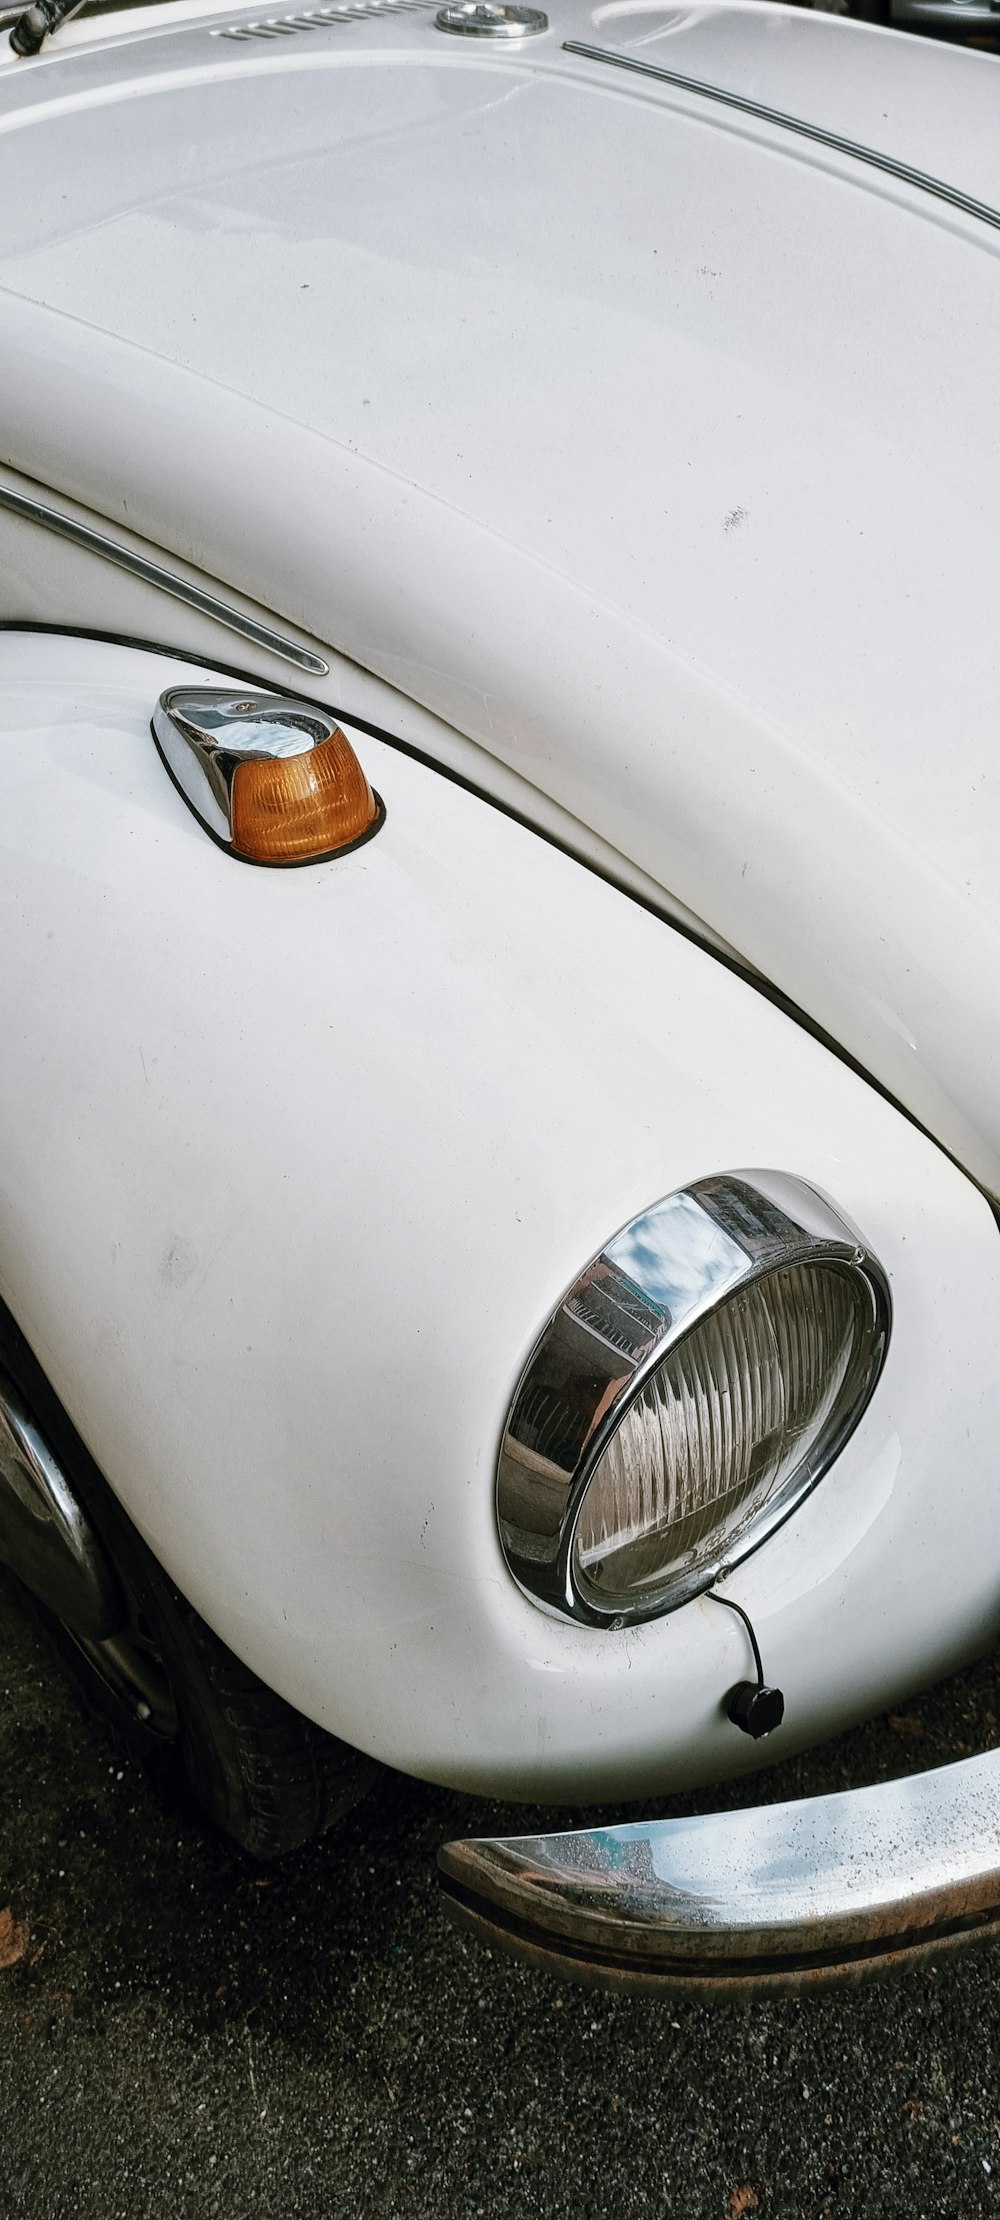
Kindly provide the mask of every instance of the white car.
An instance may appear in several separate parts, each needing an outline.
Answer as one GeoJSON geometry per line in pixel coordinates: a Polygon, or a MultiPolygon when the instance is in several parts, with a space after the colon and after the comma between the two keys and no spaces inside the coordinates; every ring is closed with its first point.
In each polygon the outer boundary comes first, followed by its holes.
{"type": "MultiPolygon", "coordinates": [[[[997,565],[1000,180],[996,61],[781,7],[352,0],[272,17],[190,0],[56,25],[39,2],[0,64],[0,1294],[0,1555],[32,1591],[95,1692],[148,1748],[175,1751],[214,1820],[259,1856],[300,1842],[361,1790],[371,1761],[500,1798],[608,1805],[753,1769],[899,1700],[988,1647],[1000,1613],[1000,944],[997,565]]],[[[995,1762],[978,1760],[853,1799],[444,1850],[441,1877],[459,1917],[565,1972],[644,1985],[811,1979],[990,1924],[1000,1909],[995,1762]]]]}

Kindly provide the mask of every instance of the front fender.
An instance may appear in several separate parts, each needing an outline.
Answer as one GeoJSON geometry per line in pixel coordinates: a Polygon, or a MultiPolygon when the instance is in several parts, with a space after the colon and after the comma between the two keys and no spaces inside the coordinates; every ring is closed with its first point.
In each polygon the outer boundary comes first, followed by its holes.
{"type": "Polygon", "coordinates": [[[989,1206],[958,1169],[863,1081],[711,956],[499,811],[386,742],[361,733],[356,744],[388,815],[379,837],[344,859],[286,873],[243,867],[206,838],[165,776],[148,729],[160,689],[209,675],[174,658],[85,639],[0,635],[0,1034],[0,1290],[96,1460],[162,1563],[223,1639],[285,1697],[348,1741],[397,1766],[441,1781],[530,1798],[631,1796],[762,1762],[725,1720],[724,1697],[749,1664],[739,1623],[700,1600],[643,1629],[601,1632],[546,1616],[513,1587],[493,1516],[496,1449],[511,1392],[541,1324],[589,1255],[649,1201],[697,1177],[738,1166],[774,1166],[815,1183],[857,1222],[892,1278],[895,1325],[884,1376],[862,1423],[822,1485],[730,1584],[754,1618],[769,1677],[785,1688],[787,1720],[767,1754],[783,1754],[958,1664],[993,1635],[1000,1553],[994,1510],[1000,1244],[989,1206]]]}

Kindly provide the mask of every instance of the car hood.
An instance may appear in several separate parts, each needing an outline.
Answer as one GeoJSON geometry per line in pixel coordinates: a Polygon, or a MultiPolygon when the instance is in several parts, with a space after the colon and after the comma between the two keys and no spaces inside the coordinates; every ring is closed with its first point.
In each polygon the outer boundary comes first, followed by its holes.
{"type": "Polygon", "coordinates": [[[1000,427],[992,395],[1000,346],[998,64],[774,7],[644,11],[553,4],[551,32],[518,47],[441,35],[427,9],[282,33],[238,13],[90,43],[0,73],[2,460],[230,583],[401,688],[554,796],[733,944],[851,1052],[989,1186],[1000,1190],[997,559],[1000,427]],[[566,46],[598,47],[671,74],[640,74],[566,46]],[[734,107],[678,78],[736,95],[734,107]]]}

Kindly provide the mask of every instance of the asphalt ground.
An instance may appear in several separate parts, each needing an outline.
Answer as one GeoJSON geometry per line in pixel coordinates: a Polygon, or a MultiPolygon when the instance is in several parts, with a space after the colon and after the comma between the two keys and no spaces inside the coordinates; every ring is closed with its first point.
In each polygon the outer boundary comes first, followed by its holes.
{"type": "MultiPolygon", "coordinates": [[[[437,1844],[457,1832],[523,1828],[527,1815],[388,1778],[338,1831],[275,1870],[243,1864],[120,1754],[89,1717],[11,1584],[0,1579],[0,2215],[3,2220],[157,2220],[221,2214],[236,2220],[520,2220],[520,2215],[737,2220],[742,2214],[968,2220],[995,2211],[1000,2183],[1000,1950],[981,1943],[881,1986],[743,2007],[642,2001],[564,1987],[483,1949],[450,1927],[438,1903],[433,1868],[437,1844]]],[[[733,1789],[677,1800],[677,1810],[828,1790],[900,1774],[993,1744],[997,1734],[1000,1664],[989,1660],[906,1709],[733,1789]]]]}

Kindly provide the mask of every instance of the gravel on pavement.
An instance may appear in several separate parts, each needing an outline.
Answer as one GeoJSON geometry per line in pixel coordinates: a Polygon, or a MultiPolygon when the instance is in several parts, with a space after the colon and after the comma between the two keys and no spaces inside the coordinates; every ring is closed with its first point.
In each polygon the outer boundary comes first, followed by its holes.
{"type": "MultiPolygon", "coordinates": [[[[981,1943],[882,1985],[742,2006],[642,2001],[565,1987],[483,1949],[449,1925],[438,1903],[433,1856],[449,1834],[519,1830],[555,1817],[500,1809],[389,1776],[338,1832],[273,1869],[248,1866],[174,1803],[91,1721],[12,1583],[0,1577],[0,2220],[145,2220],[224,2215],[239,2220],[521,2220],[536,2214],[578,2220],[738,2220],[742,2214],[976,2220],[1000,2208],[1000,1951],[981,1943]]],[[[681,1810],[829,1790],[899,1774],[991,1745],[997,1736],[998,1664],[991,1659],[899,1712],[742,1784],[658,1807],[681,1810]]]]}

